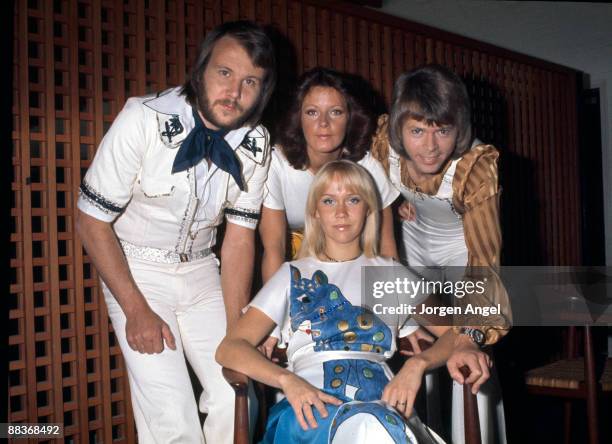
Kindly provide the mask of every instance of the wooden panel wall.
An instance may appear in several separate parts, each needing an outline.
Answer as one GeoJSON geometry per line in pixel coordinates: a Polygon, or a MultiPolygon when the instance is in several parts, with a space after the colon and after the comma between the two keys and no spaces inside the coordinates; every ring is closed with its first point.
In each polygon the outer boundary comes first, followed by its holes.
{"type": "Polygon", "coordinates": [[[506,264],[578,264],[580,256],[576,118],[576,75],[575,71],[358,7],[320,1],[256,0],[22,0],[14,3],[13,167],[11,223],[11,281],[9,299],[9,422],[64,422],[67,443],[133,442],[135,434],[124,365],[98,287],[97,276],[73,229],[78,186],[100,139],[127,98],[181,83],[204,33],[224,20],[249,19],[274,26],[293,46],[280,62],[280,75],[285,78],[320,64],[362,75],[388,100],[397,74],[423,63],[438,62],[449,66],[465,78],[473,98],[475,130],[481,139],[495,143],[502,150],[503,215],[506,264]],[[287,73],[292,56],[296,73],[287,73]]]}

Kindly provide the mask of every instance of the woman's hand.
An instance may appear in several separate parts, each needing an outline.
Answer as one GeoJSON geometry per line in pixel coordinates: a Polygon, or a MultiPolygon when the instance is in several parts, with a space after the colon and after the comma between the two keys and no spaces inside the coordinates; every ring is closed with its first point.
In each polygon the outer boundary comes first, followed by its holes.
{"type": "Polygon", "coordinates": [[[268,336],[257,348],[266,358],[270,359],[274,362],[279,361],[276,359],[271,359],[273,351],[275,347],[278,342],[277,338],[273,336],[268,336]]]}
{"type": "Polygon", "coordinates": [[[492,362],[488,354],[482,352],[476,344],[466,335],[458,335],[453,352],[447,363],[447,367],[450,375],[458,384],[472,383],[472,393],[476,394],[484,382],[488,380],[490,376],[489,368],[492,366],[492,362]],[[469,377],[466,380],[459,369],[466,365],[470,371],[469,377]]]}
{"type": "Polygon", "coordinates": [[[279,379],[279,384],[296,415],[298,421],[303,430],[307,431],[310,427],[315,428],[318,426],[312,410],[313,405],[317,409],[321,417],[325,418],[329,415],[324,403],[329,403],[335,405],[341,405],[342,401],[319,390],[303,379],[292,373],[283,374],[279,379]]]}
{"type": "Polygon", "coordinates": [[[415,206],[410,203],[410,202],[406,200],[399,205],[398,209],[398,213],[401,219],[405,221],[411,222],[416,220],[416,211],[415,206]]]}
{"type": "Polygon", "coordinates": [[[422,378],[427,366],[426,362],[417,355],[405,362],[402,368],[388,384],[385,388],[381,399],[389,405],[393,407],[407,418],[411,415],[415,399],[421,384],[422,378]]]}
{"type": "Polygon", "coordinates": [[[410,344],[413,350],[400,350],[400,354],[407,356],[413,356],[422,352],[422,350],[419,344],[419,340],[427,342],[431,344],[434,342],[434,337],[428,334],[424,328],[418,327],[415,331],[406,337],[410,344]]]}

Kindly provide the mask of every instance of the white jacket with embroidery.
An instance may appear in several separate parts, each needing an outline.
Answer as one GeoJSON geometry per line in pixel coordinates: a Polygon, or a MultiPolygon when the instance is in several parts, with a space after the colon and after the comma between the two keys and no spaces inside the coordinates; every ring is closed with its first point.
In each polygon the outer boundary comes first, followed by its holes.
{"type": "Polygon", "coordinates": [[[155,95],[130,98],[104,137],[83,180],[77,205],[80,210],[100,220],[114,223],[114,230],[120,239],[136,245],[171,250],[177,253],[196,251],[213,246],[216,240],[216,228],[225,218],[230,222],[255,230],[259,215],[270,159],[269,135],[264,126],[244,127],[229,132],[224,138],[234,150],[242,167],[242,175],[245,188],[242,192],[230,174],[211,164],[210,177],[216,175],[208,184],[210,188],[203,193],[203,184],[197,169],[207,167],[201,163],[187,170],[173,174],[171,170],[178,148],[194,126],[192,109],[176,87],[155,95]],[[201,203],[204,194],[206,202],[201,203]]]}

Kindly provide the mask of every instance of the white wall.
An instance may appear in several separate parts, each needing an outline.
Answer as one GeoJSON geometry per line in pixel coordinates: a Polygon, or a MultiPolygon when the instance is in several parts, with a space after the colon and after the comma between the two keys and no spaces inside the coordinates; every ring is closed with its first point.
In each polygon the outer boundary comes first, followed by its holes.
{"type": "Polygon", "coordinates": [[[600,88],[602,115],[603,178],[604,182],[606,247],[607,264],[612,266],[612,5],[600,3],[561,2],[480,0],[383,0],[383,12],[435,27],[536,57],[585,72],[590,76],[590,86],[600,88]]]}

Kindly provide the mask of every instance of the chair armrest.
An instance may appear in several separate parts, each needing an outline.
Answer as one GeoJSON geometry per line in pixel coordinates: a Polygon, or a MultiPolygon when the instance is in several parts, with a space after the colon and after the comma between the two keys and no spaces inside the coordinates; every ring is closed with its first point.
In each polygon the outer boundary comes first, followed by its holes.
{"type": "Polygon", "coordinates": [[[249,378],[245,375],[236,371],[223,367],[222,369],[222,373],[225,379],[232,387],[238,396],[246,395],[248,388],[249,378]]]}
{"type": "MultiPolygon", "coordinates": [[[[464,414],[464,427],[466,444],[481,444],[481,439],[478,408],[476,395],[472,394],[472,384],[464,383],[463,386],[464,414]]],[[[464,366],[459,369],[465,379],[467,379],[470,375],[470,369],[466,366],[464,366]]]]}
{"type": "Polygon", "coordinates": [[[235,400],[234,425],[234,444],[249,444],[249,425],[248,402],[248,394],[249,378],[245,375],[236,371],[226,368],[222,368],[222,373],[227,382],[228,382],[235,392],[236,397],[235,400]]]}

